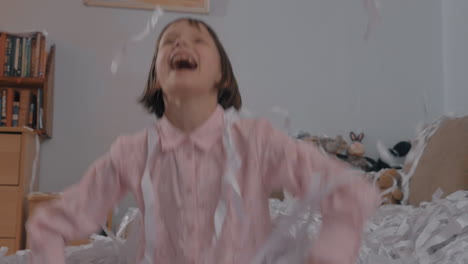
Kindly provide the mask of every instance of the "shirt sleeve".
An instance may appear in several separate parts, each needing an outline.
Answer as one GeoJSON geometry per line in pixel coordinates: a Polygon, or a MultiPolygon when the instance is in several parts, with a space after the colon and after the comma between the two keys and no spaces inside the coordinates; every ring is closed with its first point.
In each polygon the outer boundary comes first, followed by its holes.
{"type": "MultiPolygon", "coordinates": [[[[339,183],[342,178],[358,173],[343,162],[324,154],[312,144],[304,141],[296,140],[274,128],[267,121],[261,120],[257,127],[257,147],[261,163],[260,167],[265,187],[268,194],[275,190],[284,189],[294,196],[303,198],[311,184],[314,184],[314,175],[319,174],[322,178],[321,186],[333,182],[339,183]]],[[[355,263],[359,252],[363,227],[366,221],[376,209],[379,199],[377,191],[370,183],[366,181],[362,172],[362,177],[355,177],[336,188],[321,202],[321,208],[323,224],[318,236],[311,249],[311,263],[318,264],[348,264],[355,263]]]]}
{"type": "Polygon", "coordinates": [[[101,157],[92,164],[80,182],[66,189],[61,198],[52,202],[46,204],[38,208],[28,222],[27,226],[28,242],[32,252],[32,264],[65,264],[65,259],[64,248],[67,242],[71,240],[86,237],[98,230],[101,225],[105,224],[106,219],[109,212],[116,203],[122,198],[125,193],[127,188],[122,180],[122,164],[125,146],[124,141],[120,136],[115,143],[111,147],[110,151],[101,157]]]}

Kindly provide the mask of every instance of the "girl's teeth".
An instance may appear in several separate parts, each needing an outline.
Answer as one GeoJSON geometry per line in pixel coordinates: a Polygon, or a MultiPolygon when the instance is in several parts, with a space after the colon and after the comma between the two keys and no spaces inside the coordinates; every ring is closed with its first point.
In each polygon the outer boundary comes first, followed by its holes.
{"type": "Polygon", "coordinates": [[[189,68],[193,68],[197,65],[193,57],[189,56],[185,54],[177,54],[172,57],[170,64],[172,68],[178,68],[179,64],[184,62],[189,64],[189,68]]]}

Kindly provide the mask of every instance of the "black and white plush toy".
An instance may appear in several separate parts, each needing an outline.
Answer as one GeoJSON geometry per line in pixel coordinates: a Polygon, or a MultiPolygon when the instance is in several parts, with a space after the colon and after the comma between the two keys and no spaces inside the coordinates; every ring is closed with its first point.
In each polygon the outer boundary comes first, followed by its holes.
{"type": "MultiPolygon", "coordinates": [[[[379,171],[383,169],[387,169],[391,168],[395,169],[399,169],[403,168],[399,165],[395,164],[394,160],[403,160],[409,152],[412,146],[410,142],[406,141],[401,141],[391,148],[387,150],[385,149],[379,150],[380,156],[378,160],[376,161],[366,156],[367,161],[372,164],[369,171],[379,171]]],[[[402,163],[404,162],[399,162],[402,163]]]]}

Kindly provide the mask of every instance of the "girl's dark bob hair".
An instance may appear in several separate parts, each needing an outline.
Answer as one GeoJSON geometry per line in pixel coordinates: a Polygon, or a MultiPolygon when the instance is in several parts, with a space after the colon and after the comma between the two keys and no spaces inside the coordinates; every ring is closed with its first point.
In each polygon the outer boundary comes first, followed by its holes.
{"type": "Polygon", "coordinates": [[[225,109],[232,107],[238,110],[241,108],[242,104],[241,96],[239,91],[237,82],[232,69],[231,63],[226,52],[214,30],[204,22],[200,20],[191,18],[180,18],[170,23],[164,27],[158,38],[155,52],[149,74],[145,90],[139,101],[150,113],[154,113],[159,118],[163,117],[165,110],[164,97],[163,92],[157,81],[156,64],[156,60],[161,39],[166,30],[173,24],[182,21],[187,21],[190,25],[198,28],[205,27],[214,41],[220,56],[221,74],[222,74],[220,82],[216,85],[218,90],[218,104],[222,106],[225,109]]]}

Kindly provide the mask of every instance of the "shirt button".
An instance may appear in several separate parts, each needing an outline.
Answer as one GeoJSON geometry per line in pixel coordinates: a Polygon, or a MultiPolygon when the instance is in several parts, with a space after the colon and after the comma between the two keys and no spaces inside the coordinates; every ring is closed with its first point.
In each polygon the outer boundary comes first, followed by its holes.
{"type": "Polygon", "coordinates": [[[191,160],[193,158],[194,148],[192,144],[191,146],[187,147],[185,151],[186,157],[187,159],[191,160]]]}

